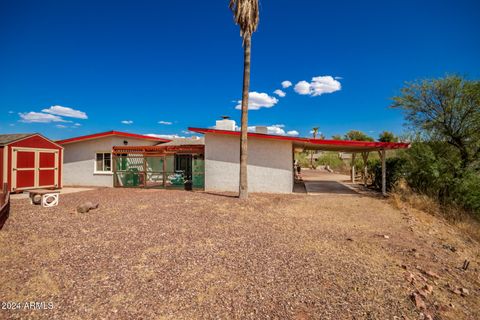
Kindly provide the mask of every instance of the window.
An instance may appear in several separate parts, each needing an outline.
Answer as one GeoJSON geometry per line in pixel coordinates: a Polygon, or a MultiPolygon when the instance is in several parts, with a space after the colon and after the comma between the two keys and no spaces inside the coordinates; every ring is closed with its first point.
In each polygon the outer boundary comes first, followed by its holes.
{"type": "Polygon", "coordinates": [[[95,173],[96,172],[112,172],[111,163],[111,153],[96,153],[95,173]]]}

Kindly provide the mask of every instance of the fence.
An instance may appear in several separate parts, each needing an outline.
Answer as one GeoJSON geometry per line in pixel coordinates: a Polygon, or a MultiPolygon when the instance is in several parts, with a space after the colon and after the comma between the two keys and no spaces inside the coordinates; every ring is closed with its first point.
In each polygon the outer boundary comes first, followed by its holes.
{"type": "Polygon", "coordinates": [[[3,186],[2,191],[0,197],[0,229],[1,229],[8,218],[10,209],[10,194],[8,189],[8,185],[5,183],[3,186]]]}

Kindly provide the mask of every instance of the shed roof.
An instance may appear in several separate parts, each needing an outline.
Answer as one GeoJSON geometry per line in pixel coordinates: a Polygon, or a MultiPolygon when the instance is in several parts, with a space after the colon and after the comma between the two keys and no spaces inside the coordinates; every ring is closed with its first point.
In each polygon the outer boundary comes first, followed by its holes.
{"type": "MultiPolygon", "coordinates": [[[[298,137],[286,136],[249,132],[248,137],[254,138],[276,140],[287,141],[291,141],[295,147],[313,150],[319,150],[349,152],[366,152],[378,150],[403,149],[410,147],[410,143],[379,142],[342,140],[335,140],[317,139],[298,137]]],[[[240,132],[236,131],[200,128],[187,128],[191,131],[204,134],[209,133],[224,135],[240,136],[240,132]]]]}
{"type": "Polygon", "coordinates": [[[118,136],[130,138],[144,139],[145,140],[163,142],[168,142],[172,140],[145,135],[130,133],[112,130],[110,131],[93,134],[75,137],[57,141],[55,141],[59,144],[65,144],[89,140],[111,136],[118,136]]]}
{"type": "Polygon", "coordinates": [[[8,145],[9,144],[18,140],[20,140],[36,134],[37,133],[21,133],[19,134],[0,134],[0,146],[8,145]]]}

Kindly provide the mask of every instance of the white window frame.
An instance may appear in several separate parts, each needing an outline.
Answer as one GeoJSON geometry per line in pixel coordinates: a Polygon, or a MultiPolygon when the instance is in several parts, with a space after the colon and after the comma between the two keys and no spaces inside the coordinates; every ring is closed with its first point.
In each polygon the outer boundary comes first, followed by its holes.
{"type": "Polygon", "coordinates": [[[113,174],[113,169],[112,171],[113,164],[112,153],[108,151],[97,151],[96,153],[95,151],[94,162],[94,174],[113,174]],[[110,170],[105,170],[101,171],[97,170],[97,156],[98,154],[102,154],[103,156],[103,160],[102,158],[103,163],[103,167],[105,167],[105,161],[104,154],[110,154],[110,170]]]}

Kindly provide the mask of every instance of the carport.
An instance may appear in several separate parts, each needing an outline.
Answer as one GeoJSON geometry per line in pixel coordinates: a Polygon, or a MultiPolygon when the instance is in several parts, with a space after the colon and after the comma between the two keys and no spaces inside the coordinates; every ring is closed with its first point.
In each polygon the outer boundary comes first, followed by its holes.
{"type": "Polygon", "coordinates": [[[382,167],[382,194],[386,196],[386,153],[388,150],[403,149],[407,148],[411,145],[408,143],[384,142],[361,141],[341,140],[309,139],[307,138],[297,138],[293,142],[294,151],[306,151],[310,150],[317,151],[332,151],[352,154],[351,182],[355,184],[355,167],[354,162],[357,155],[361,156],[363,161],[364,167],[363,166],[365,180],[367,175],[367,163],[370,152],[378,152],[382,167]]]}

